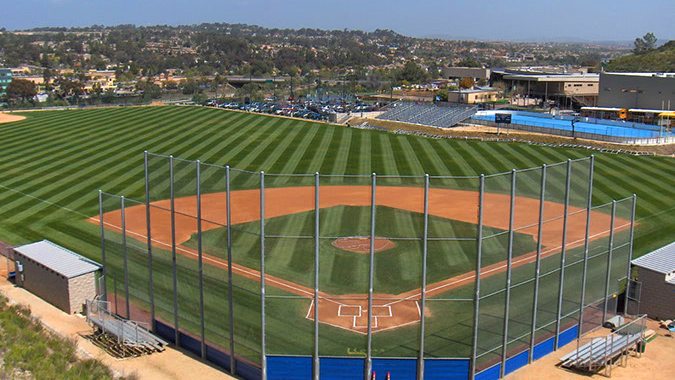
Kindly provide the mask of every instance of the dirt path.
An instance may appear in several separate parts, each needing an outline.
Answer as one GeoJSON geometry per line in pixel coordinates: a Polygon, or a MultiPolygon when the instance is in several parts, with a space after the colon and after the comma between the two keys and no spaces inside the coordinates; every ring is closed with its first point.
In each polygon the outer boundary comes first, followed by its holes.
{"type": "MultiPolygon", "coordinates": [[[[321,322],[363,333],[366,327],[363,322],[367,308],[367,294],[337,296],[320,292],[319,318],[321,322]]],[[[420,288],[397,295],[375,294],[375,306],[380,309],[380,314],[372,313],[377,322],[374,331],[381,331],[417,322],[421,313],[418,301],[421,295],[420,288]]],[[[429,195],[429,213],[434,216],[476,224],[478,200],[477,192],[432,188],[429,195]]],[[[309,187],[266,188],[266,218],[270,218],[314,210],[314,187],[309,187]]],[[[194,258],[198,256],[197,251],[182,245],[197,231],[195,197],[175,198],[175,217],[177,253],[194,258]]],[[[376,205],[423,213],[423,192],[421,188],[379,186],[376,195],[376,205]]],[[[367,186],[324,186],[321,191],[320,208],[340,206],[370,206],[371,187],[367,186]]],[[[564,205],[553,202],[545,202],[545,223],[542,229],[542,257],[556,254],[560,251],[563,222],[564,205]]],[[[235,191],[231,193],[232,205],[231,216],[233,225],[259,220],[259,189],[235,191]]],[[[169,200],[154,201],[151,213],[152,227],[151,231],[154,244],[164,249],[171,249],[171,217],[169,200]]],[[[518,196],[515,201],[514,226],[521,233],[537,238],[539,199],[518,196]]],[[[484,197],[484,226],[508,230],[510,195],[486,193],[484,197]]],[[[226,226],[226,197],[222,192],[202,195],[203,231],[226,226]]],[[[567,234],[567,249],[583,245],[585,236],[586,209],[569,207],[567,234]]],[[[126,208],[126,226],[128,235],[142,241],[146,239],[146,212],[144,204],[126,208]]],[[[476,272],[471,271],[427,286],[427,296],[437,295],[473,282],[476,272]]],[[[304,297],[313,298],[313,289],[267,274],[265,278],[268,285],[304,297]]],[[[593,210],[590,232],[591,240],[609,235],[610,216],[593,210]]],[[[503,272],[507,269],[506,261],[482,267],[481,280],[503,272]]],[[[261,280],[259,271],[234,263],[233,272],[256,281],[261,280]]],[[[103,214],[106,228],[120,229],[121,215],[118,210],[103,214]]],[[[513,268],[536,261],[536,251],[518,256],[512,261],[513,268]]],[[[223,269],[228,269],[228,261],[208,255],[203,255],[204,262],[223,269]]],[[[628,221],[620,219],[616,221],[616,229],[628,228],[628,221]]],[[[306,317],[313,319],[313,302],[306,317]]]]}
{"type": "Polygon", "coordinates": [[[8,113],[0,112],[0,124],[14,122],[23,120],[27,117],[24,116],[16,115],[8,113]]]}

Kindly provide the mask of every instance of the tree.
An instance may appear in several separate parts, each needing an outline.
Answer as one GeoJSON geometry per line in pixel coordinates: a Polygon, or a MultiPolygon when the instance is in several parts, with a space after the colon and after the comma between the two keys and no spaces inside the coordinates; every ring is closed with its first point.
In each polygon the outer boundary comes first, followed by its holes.
{"type": "Polygon", "coordinates": [[[467,89],[473,88],[473,87],[475,83],[474,79],[469,77],[464,77],[466,78],[462,78],[459,83],[460,88],[467,89]]]}
{"type": "Polygon", "coordinates": [[[9,85],[6,90],[8,99],[21,99],[21,101],[27,101],[32,99],[37,93],[37,87],[32,81],[21,79],[14,79],[9,85]]]}
{"type": "Polygon", "coordinates": [[[400,82],[407,82],[417,84],[423,83],[427,81],[429,77],[429,75],[427,71],[412,61],[408,61],[400,71],[396,75],[396,80],[400,82]]]}
{"type": "Polygon", "coordinates": [[[646,34],[641,38],[636,38],[634,44],[634,48],[633,52],[636,54],[642,54],[646,53],[655,49],[657,40],[656,36],[651,32],[646,34]]]}

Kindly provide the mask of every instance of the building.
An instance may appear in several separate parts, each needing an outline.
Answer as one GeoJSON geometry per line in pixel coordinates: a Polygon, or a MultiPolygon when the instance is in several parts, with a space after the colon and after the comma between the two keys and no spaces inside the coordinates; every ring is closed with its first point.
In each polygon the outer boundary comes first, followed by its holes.
{"type": "Polygon", "coordinates": [[[501,99],[502,92],[494,88],[486,87],[484,88],[480,88],[460,90],[450,91],[448,93],[448,102],[455,103],[476,104],[481,103],[494,102],[501,99]]]}
{"type": "Polygon", "coordinates": [[[7,88],[12,81],[13,75],[11,70],[10,69],[0,68],[0,96],[5,95],[7,90],[7,88]]]}
{"type": "Polygon", "coordinates": [[[641,283],[639,306],[639,313],[647,313],[651,318],[658,319],[671,319],[675,318],[675,242],[672,243],[643,256],[632,261],[632,265],[637,269],[637,281],[641,283]]]}
{"type": "Polygon", "coordinates": [[[487,82],[490,78],[491,73],[490,69],[486,68],[468,67],[443,67],[441,71],[443,78],[455,80],[465,78],[471,78],[477,82],[487,82]]]}
{"type": "Polygon", "coordinates": [[[675,73],[601,73],[599,80],[600,89],[598,103],[599,107],[613,107],[629,109],[664,110],[675,110],[675,73]]]}
{"type": "Polygon", "coordinates": [[[498,80],[502,80],[510,91],[518,91],[530,98],[534,97],[542,99],[544,101],[552,100],[558,102],[562,107],[575,104],[579,106],[597,106],[599,89],[599,75],[591,73],[559,74],[546,74],[512,73],[505,72],[500,75],[498,80]]]}
{"type": "Polygon", "coordinates": [[[98,273],[101,268],[99,264],[46,240],[14,248],[14,257],[16,272],[16,284],[40,297],[69,314],[81,312],[86,301],[96,298],[98,273]]]}

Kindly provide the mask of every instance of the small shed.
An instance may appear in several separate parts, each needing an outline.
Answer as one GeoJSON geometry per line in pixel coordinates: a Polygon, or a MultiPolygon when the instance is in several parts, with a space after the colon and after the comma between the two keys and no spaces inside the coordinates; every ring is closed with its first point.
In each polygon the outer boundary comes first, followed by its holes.
{"type": "Polygon", "coordinates": [[[637,279],[641,284],[640,299],[639,303],[640,313],[644,313],[655,319],[673,319],[675,316],[675,242],[674,242],[650,253],[633,260],[632,265],[636,267],[638,272],[637,279]]]}
{"type": "Polygon", "coordinates": [[[16,284],[24,288],[69,314],[81,312],[86,301],[95,298],[97,294],[97,274],[103,266],[95,262],[47,240],[33,243],[14,248],[14,256],[16,271],[16,284]]]}

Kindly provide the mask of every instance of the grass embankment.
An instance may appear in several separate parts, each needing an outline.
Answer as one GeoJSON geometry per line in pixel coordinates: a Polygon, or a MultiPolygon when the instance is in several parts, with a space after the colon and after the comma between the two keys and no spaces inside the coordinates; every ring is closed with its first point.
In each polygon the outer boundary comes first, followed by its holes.
{"type": "Polygon", "coordinates": [[[61,379],[112,379],[113,375],[110,369],[100,362],[94,359],[81,359],[77,356],[75,343],[45,330],[40,323],[33,318],[29,308],[19,305],[9,305],[7,299],[0,295],[0,377],[5,378],[47,379],[57,377],[61,379]]]}

